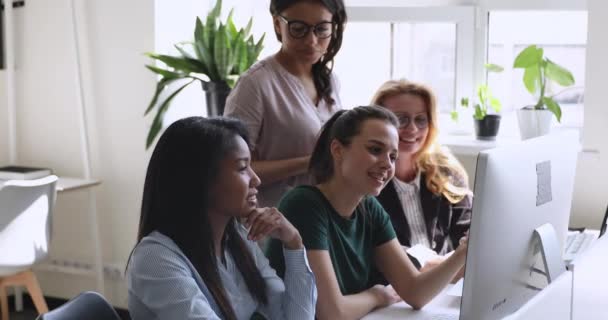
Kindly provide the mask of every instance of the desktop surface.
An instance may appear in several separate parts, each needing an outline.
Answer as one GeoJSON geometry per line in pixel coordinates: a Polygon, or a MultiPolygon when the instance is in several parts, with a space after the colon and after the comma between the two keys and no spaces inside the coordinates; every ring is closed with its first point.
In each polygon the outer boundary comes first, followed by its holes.
{"type": "Polygon", "coordinates": [[[598,239],[584,252],[573,262],[573,320],[602,319],[608,319],[608,236],[604,235],[598,239]]]}
{"type": "Polygon", "coordinates": [[[402,301],[384,308],[378,309],[363,317],[362,320],[390,320],[395,319],[428,320],[434,319],[459,320],[460,304],[461,298],[447,294],[453,285],[450,284],[440,293],[424,307],[420,310],[415,310],[406,303],[402,301]]]}

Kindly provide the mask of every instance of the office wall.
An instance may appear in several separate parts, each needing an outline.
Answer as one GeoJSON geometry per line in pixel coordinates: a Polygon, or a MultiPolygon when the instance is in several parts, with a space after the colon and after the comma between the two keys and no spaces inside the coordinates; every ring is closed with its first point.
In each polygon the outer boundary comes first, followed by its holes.
{"type": "MultiPolygon", "coordinates": [[[[117,0],[91,1],[75,0],[79,13],[80,27],[88,54],[84,60],[90,62],[84,81],[86,93],[93,175],[104,181],[97,191],[97,206],[100,224],[104,263],[123,267],[135,241],[144,176],[149,154],[144,149],[145,134],[151,119],[142,118],[143,111],[153,92],[155,77],[142,66],[148,61],[142,53],[154,49],[154,0],[121,1],[117,0]]],[[[61,175],[82,176],[83,172],[77,110],[79,104],[74,43],[71,21],[70,0],[33,0],[27,2],[17,22],[17,108],[19,113],[18,128],[18,155],[21,163],[49,166],[61,175]]],[[[93,255],[87,216],[88,199],[86,190],[60,194],[56,207],[52,248],[53,258],[91,262],[93,255]]],[[[49,272],[40,272],[39,277],[43,290],[47,295],[68,298],[83,290],[95,288],[94,278],[87,276],[75,276],[49,272]]],[[[116,305],[126,307],[126,288],[123,281],[106,280],[106,295],[116,305]]],[[[9,148],[0,143],[2,154],[9,148]]],[[[6,116],[0,112],[2,122],[6,121],[6,116]]]]}
{"type": "Polygon", "coordinates": [[[589,152],[582,154],[579,158],[574,197],[572,222],[576,225],[587,226],[600,226],[601,218],[608,204],[608,142],[606,138],[608,134],[608,108],[605,107],[608,100],[608,93],[605,88],[606,74],[608,74],[608,66],[605,62],[608,52],[608,39],[605,35],[605,31],[608,26],[608,3],[600,0],[588,0],[588,34],[586,64],[585,121],[583,133],[583,148],[589,152]]]}
{"type": "Polygon", "coordinates": [[[0,164],[6,164],[9,160],[9,149],[8,122],[6,94],[6,72],[0,69],[0,164]]]}

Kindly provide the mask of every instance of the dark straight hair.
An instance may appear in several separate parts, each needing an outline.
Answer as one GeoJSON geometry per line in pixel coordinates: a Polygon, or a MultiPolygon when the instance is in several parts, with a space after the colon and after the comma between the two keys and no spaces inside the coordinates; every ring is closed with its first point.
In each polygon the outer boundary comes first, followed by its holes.
{"type": "MultiPolygon", "coordinates": [[[[145,183],[137,242],[154,231],[158,231],[174,241],[194,266],[213,296],[225,319],[236,319],[235,312],[229,301],[221,281],[218,270],[218,260],[215,253],[213,235],[207,214],[211,187],[216,181],[221,163],[228,153],[236,149],[236,138],[240,136],[249,144],[246,129],[238,120],[220,117],[214,118],[191,117],[177,121],[168,127],[159,140],[149,162],[145,183]]],[[[238,231],[238,223],[234,217],[227,226],[224,234],[223,245],[239,262],[237,266],[243,277],[252,296],[262,303],[267,305],[266,285],[244,241],[238,231]]]]}
{"type": "Polygon", "coordinates": [[[318,138],[309,163],[309,171],[314,178],[316,183],[323,183],[330,179],[334,174],[334,164],[330,149],[331,143],[334,139],[338,140],[341,144],[347,146],[351,143],[353,138],[359,134],[363,123],[367,120],[372,119],[382,120],[398,128],[399,124],[398,120],[392,112],[384,108],[376,106],[360,106],[350,110],[341,110],[334,114],[324,125],[318,138]]]}
{"type": "MultiPolygon", "coordinates": [[[[320,98],[324,99],[329,105],[333,105],[335,102],[331,95],[333,89],[331,85],[331,75],[334,62],[334,58],[341,48],[343,37],[344,28],[347,21],[347,16],[343,0],[315,0],[324,5],[332,14],[332,19],[334,30],[327,50],[320,60],[313,65],[312,70],[315,87],[320,98]]],[[[314,0],[271,0],[270,7],[270,12],[272,16],[276,16],[293,5],[300,2],[312,1],[314,0]]],[[[278,40],[281,41],[280,34],[276,34],[278,40]]]]}

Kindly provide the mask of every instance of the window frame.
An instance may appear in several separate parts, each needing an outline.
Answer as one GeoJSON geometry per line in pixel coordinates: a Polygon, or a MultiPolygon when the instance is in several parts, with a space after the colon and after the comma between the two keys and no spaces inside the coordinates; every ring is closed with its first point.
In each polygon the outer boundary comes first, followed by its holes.
{"type": "MultiPolygon", "coordinates": [[[[399,23],[453,23],[456,27],[456,52],[454,94],[453,109],[458,105],[459,97],[470,96],[473,91],[474,85],[481,75],[483,64],[476,65],[476,61],[485,61],[485,54],[476,43],[478,25],[477,20],[478,8],[474,6],[423,6],[419,7],[405,6],[373,6],[347,6],[347,11],[349,22],[376,22],[399,23]],[[477,57],[484,57],[482,60],[477,57]]],[[[391,69],[390,74],[393,75],[395,66],[394,46],[391,42],[392,49],[390,65],[391,69]]]]}

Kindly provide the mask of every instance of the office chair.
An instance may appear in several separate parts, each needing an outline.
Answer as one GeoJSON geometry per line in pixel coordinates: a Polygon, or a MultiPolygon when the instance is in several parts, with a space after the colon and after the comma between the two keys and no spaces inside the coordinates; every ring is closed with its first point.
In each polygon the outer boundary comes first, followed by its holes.
{"type": "Polygon", "coordinates": [[[9,320],[9,314],[6,287],[11,286],[25,286],[31,296],[38,313],[48,312],[48,308],[35,275],[31,270],[32,266],[47,256],[50,242],[52,213],[56,197],[56,187],[57,177],[53,175],[34,180],[8,180],[0,188],[0,298],[1,320],[9,320]]]}
{"type": "Polygon", "coordinates": [[[59,307],[49,312],[38,317],[37,320],[79,320],[83,319],[92,320],[121,320],[121,319],[112,306],[101,294],[91,291],[85,291],[59,307]]]}

